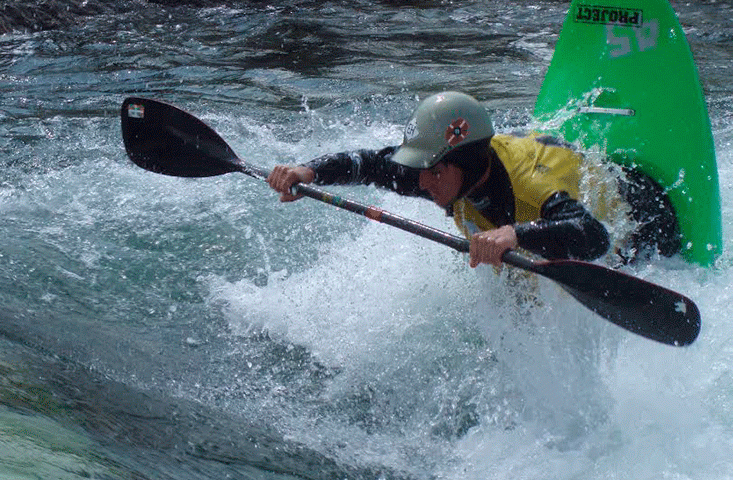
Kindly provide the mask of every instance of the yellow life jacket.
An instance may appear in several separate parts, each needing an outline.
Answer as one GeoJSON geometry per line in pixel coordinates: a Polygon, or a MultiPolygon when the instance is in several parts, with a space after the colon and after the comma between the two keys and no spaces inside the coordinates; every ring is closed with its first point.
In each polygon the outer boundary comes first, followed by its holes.
{"type": "MultiPolygon", "coordinates": [[[[571,198],[578,199],[580,179],[580,168],[583,157],[578,153],[566,148],[538,141],[536,134],[525,137],[517,137],[509,135],[494,135],[490,143],[508,173],[515,198],[515,219],[517,223],[527,222],[539,219],[542,206],[553,194],[563,191],[568,193],[571,198]]],[[[471,202],[464,197],[455,201],[453,205],[454,220],[460,231],[467,237],[474,233],[495,228],[491,222],[481,215],[471,202]]]]}

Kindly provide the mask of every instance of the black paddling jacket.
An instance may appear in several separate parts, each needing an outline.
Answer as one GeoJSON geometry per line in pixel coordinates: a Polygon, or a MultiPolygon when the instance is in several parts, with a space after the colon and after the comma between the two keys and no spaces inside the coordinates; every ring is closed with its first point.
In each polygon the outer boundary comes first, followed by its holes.
{"type": "MultiPolygon", "coordinates": [[[[610,244],[607,230],[578,202],[579,164],[582,157],[571,150],[559,146],[555,140],[548,137],[516,137],[496,134],[491,141],[490,154],[491,162],[489,179],[466,196],[455,201],[448,211],[461,231],[466,235],[506,225],[514,225],[520,247],[549,259],[573,258],[584,260],[593,260],[606,253],[610,244]]],[[[371,184],[394,191],[402,195],[430,198],[429,194],[419,188],[419,170],[405,167],[390,160],[397,147],[388,147],[381,150],[361,150],[322,156],[304,165],[315,171],[314,183],[320,185],[371,184]]]]}

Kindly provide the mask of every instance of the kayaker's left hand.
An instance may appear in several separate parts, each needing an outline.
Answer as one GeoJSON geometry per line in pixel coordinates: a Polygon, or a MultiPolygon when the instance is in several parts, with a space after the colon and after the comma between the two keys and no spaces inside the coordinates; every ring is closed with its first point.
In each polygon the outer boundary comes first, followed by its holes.
{"type": "Polygon", "coordinates": [[[518,242],[515,230],[510,224],[496,229],[480,232],[472,236],[470,240],[470,265],[473,269],[480,264],[486,263],[499,267],[502,261],[502,256],[506,250],[513,249],[518,246],[518,242]]]}

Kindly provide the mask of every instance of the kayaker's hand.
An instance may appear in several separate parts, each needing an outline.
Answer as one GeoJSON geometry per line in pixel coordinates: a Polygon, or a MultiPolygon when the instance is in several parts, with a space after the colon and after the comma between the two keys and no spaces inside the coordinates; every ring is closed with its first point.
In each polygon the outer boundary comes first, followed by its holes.
{"type": "Polygon", "coordinates": [[[270,186],[281,194],[280,199],[281,202],[288,202],[296,200],[302,197],[302,195],[292,195],[291,188],[298,183],[311,183],[315,177],[315,172],[310,168],[302,166],[297,166],[277,165],[272,171],[266,180],[270,186]]]}
{"type": "Polygon", "coordinates": [[[480,264],[485,263],[491,264],[497,267],[501,265],[502,256],[506,250],[513,249],[518,246],[518,242],[515,230],[510,224],[497,229],[480,232],[471,236],[469,253],[470,257],[470,265],[473,269],[480,264]]]}

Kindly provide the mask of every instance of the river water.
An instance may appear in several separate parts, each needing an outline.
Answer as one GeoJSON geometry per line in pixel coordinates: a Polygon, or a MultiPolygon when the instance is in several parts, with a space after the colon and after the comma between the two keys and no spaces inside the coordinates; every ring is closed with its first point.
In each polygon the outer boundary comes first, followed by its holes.
{"type": "MultiPolygon", "coordinates": [[[[468,269],[466,259],[444,247],[310,200],[284,205],[262,182],[237,174],[194,180],[158,176],[135,167],[125,156],[119,129],[119,104],[130,94],[156,97],[186,108],[216,129],[243,159],[264,166],[303,161],[327,152],[399,143],[403,125],[419,98],[444,89],[461,89],[484,101],[501,132],[526,125],[569,3],[531,0],[291,2],[241,2],[218,8],[160,7],[137,1],[118,2],[115,14],[99,15],[70,31],[0,35],[0,231],[0,479],[216,479],[355,478],[468,479],[721,479],[733,477],[733,323],[729,305],[733,295],[733,114],[733,9],[728,2],[673,2],[698,63],[714,130],[723,202],[724,252],[714,269],[702,269],[673,258],[636,267],[631,273],[690,295],[700,306],[704,325],[698,341],[688,348],[669,348],[630,334],[592,315],[548,282],[538,283],[538,302],[517,302],[517,289],[490,268],[468,269]]],[[[338,192],[454,233],[454,226],[433,205],[364,187],[338,192]]]]}

